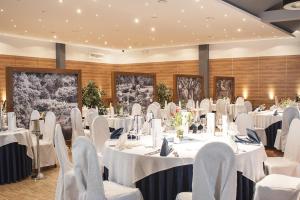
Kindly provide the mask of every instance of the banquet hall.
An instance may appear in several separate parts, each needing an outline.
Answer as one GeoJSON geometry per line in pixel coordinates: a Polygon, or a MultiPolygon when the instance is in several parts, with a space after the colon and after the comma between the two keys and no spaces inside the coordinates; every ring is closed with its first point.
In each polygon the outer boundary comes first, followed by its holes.
{"type": "Polygon", "coordinates": [[[300,200],[300,0],[103,0],[0,0],[0,200],[163,200],[300,200]]]}

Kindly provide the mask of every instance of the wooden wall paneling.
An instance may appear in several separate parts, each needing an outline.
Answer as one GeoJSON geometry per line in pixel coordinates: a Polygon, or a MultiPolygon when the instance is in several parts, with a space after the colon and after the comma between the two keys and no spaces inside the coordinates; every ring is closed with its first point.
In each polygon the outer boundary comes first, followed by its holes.
{"type": "Polygon", "coordinates": [[[299,55],[297,56],[289,56],[285,59],[287,59],[287,80],[286,85],[287,83],[286,96],[287,96],[291,98],[295,98],[296,95],[300,95],[300,57],[299,55]]]}

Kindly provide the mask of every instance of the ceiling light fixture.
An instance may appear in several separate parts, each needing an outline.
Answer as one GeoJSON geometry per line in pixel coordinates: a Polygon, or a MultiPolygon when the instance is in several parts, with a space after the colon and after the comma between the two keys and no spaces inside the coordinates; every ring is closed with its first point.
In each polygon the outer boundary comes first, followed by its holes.
{"type": "Polygon", "coordinates": [[[238,28],[237,31],[240,32],[243,30],[240,28],[238,28]]]}
{"type": "Polygon", "coordinates": [[[0,12],[4,12],[4,9],[0,9],[0,12]]]}
{"type": "Polygon", "coordinates": [[[140,22],[138,18],[135,18],[134,21],[137,25],[139,22],[140,22]]]}
{"type": "Polygon", "coordinates": [[[63,3],[63,0],[58,0],[59,3],[63,3]]]}
{"type": "Polygon", "coordinates": [[[76,11],[77,14],[81,14],[82,12],[82,10],[78,8],[76,11]]]}
{"type": "Polygon", "coordinates": [[[151,31],[154,32],[156,31],[155,27],[151,27],[151,31]]]}
{"type": "Polygon", "coordinates": [[[298,0],[283,0],[283,8],[287,10],[300,10],[300,1],[298,0]]]}
{"type": "Polygon", "coordinates": [[[52,37],[55,39],[57,39],[57,36],[55,35],[52,37]]]}

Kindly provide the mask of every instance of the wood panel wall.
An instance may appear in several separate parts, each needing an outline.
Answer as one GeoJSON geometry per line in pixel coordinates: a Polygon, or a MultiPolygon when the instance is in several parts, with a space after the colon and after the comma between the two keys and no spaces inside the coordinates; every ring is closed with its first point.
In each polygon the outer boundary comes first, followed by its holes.
{"type": "MultiPolygon", "coordinates": [[[[213,76],[231,76],[235,77],[235,96],[244,96],[248,99],[253,102],[255,106],[263,103],[270,105],[274,103],[273,97],[277,95],[279,99],[285,97],[295,98],[296,94],[300,94],[300,55],[294,56],[284,56],[262,57],[241,58],[227,59],[216,59],[210,60],[210,85],[213,86],[213,76]]],[[[210,86],[210,96],[213,94],[213,88],[210,86]]]]}
{"type": "MultiPolygon", "coordinates": [[[[278,96],[278,98],[287,97],[293,98],[300,93],[300,54],[293,56],[256,57],[246,58],[222,59],[213,59],[209,61],[210,69],[210,96],[213,96],[213,76],[234,76],[236,85],[235,92],[235,96],[245,96],[256,105],[264,103],[269,105],[273,103],[270,97],[278,96]]],[[[66,69],[82,69],[82,85],[86,85],[89,80],[94,80],[107,94],[106,98],[111,99],[111,71],[134,72],[157,73],[157,83],[165,83],[168,87],[173,88],[173,74],[199,74],[199,61],[185,61],[163,62],[128,64],[123,65],[119,64],[105,64],[88,62],[72,61],[66,61],[66,69]]],[[[15,56],[0,55],[0,99],[5,93],[5,66],[20,67],[55,68],[55,59],[36,58],[15,56]]]]}

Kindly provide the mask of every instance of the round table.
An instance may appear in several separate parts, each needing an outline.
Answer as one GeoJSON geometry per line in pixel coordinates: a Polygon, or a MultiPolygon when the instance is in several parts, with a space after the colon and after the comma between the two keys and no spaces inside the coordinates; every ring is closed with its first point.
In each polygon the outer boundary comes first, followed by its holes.
{"type": "MultiPolygon", "coordinates": [[[[108,122],[110,128],[118,129],[123,127],[125,132],[129,132],[130,130],[134,128],[134,118],[133,116],[119,117],[114,117],[106,116],[106,118],[108,122]]],[[[142,125],[144,121],[144,120],[140,115],[139,117],[139,121],[141,121],[139,125],[140,125],[140,129],[142,125]]]]}
{"type": "Polygon", "coordinates": [[[32,169],[32,162],[33,158],[32,143],[31,137],[29,131],[25,129],[17,129],[13,131],[4,131],[0,132],[0,161],[1,159],[0,166],[0,184],[4,184],[16,182],[21,180],[31,175],[32,169]]]}
{"type": "MultiPolygon", "coordinates": [[[[203,144],[210,141],[225,141],[226,139],[222,137],[215,137],[208,134],[192,134],[185,136],[188,138],[179,144],[173,144],[173,147],[180,157],[176,157],[172,154],[166,157],[161,157],[158,153],[154,155],[148,155],[147,153],[157,150],[151,147],[151,136],[143,136],[139,142],[128,142],[131,147],[120,150],[114,146],[117,141],[108,141],[105,146],[103,157],[104,166],[109,170],[109,180],[128,186],[140,188],[145,200],[170,200],[175,198],[177,193],[185,191],[191,191],[192,181],[192,166],[194,162],[194,157],[203,144]],[[152,193],[162,195],[152,197],[152,193]],[[173,188],[172,183],[177,186],[173,188]],[[171,186],[168,185],[172,182],[171,186]],[[168,189],[165,187],[171,187],[168,189]]],[[[263,145],[246,145],[238,144],[239,151],[236,155],[237,165],[237,171],[239,179],[245,179],[248,184],[252,184],[264,177],[263,164],[267,157],[263,145]]],[[[246,200],[245,196],[252,197],[253,191],[253,186],[249,195],[239,194],[244,192],[239,190],[237,195],[242,199],[246,200]]],[[[241,181],[241,185],[246,182],[241,181]]]]}

